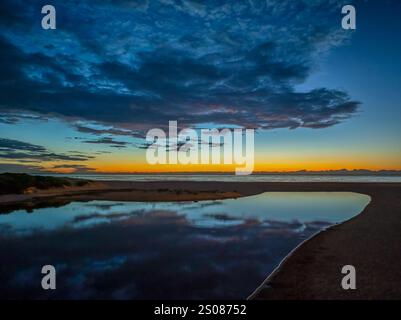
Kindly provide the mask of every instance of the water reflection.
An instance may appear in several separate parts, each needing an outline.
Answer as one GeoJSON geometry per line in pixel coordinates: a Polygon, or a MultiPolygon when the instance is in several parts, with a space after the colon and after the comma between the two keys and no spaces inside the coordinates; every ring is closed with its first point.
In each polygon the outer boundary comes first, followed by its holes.
{"type": "Polygon", "coordinates": [[[303,240],[318,231],[334,223],[348,219],[361,211],[369,201],[369,197],[361,194],[338,192],[321,192],[301,193],[270,192],[259,195],[235,200],[157,203],[97,201],[85,202],[73,202],[62,207],[36,209],[31,214],[21,209],[0,217],[0,254],[2,258],[0,278],[0,298],[67,298],[80,299],[101,298],[124,299],[216,299],[244,298],[253,291],[284,256],[303,240]],[[46,264],[53,264],[57,270],[57,290],[49,292],[40,289],[40,268],[46,264]]]}

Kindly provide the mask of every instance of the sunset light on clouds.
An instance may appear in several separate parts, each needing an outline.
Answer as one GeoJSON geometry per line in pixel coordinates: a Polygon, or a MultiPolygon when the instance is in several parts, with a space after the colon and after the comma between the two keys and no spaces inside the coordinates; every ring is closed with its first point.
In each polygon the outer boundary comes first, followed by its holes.
{"type": "Polygon", "coordinates": [[[356,30],[341,30],[341,3],[334,5],[329,1],[299,1],[296,5],[291,1],[253,1],[241,3],[206,1],[137,1],[135,5],[120,1],[97,2],[96,8],[84,0],[71,7],[58,2],[58,29],[46,33],[40,27],[40,1],[6,1],[1,3],[0,14],[7,15],[0,27],[1,66],[0,105],[0,171],[81,173],[194,172],[232,172],[233,165],[149,165],[145,159],[144,138],[150,128],[166,128],[169,120],[178,120],[181,127],[232,126],[255,129],[255,171],[337,170],[341,169],[400,170],[401,166],[399,89],[401,65],[399,59],[401,49],[398,39],[392,39],[390,29],[401,31],[400,19],[393,19],[396,12],[389,4],[401,5],[391,1],[383,5],[380,17],[375,15],[374,2],[358,1],[358,26],[356,30]]]}

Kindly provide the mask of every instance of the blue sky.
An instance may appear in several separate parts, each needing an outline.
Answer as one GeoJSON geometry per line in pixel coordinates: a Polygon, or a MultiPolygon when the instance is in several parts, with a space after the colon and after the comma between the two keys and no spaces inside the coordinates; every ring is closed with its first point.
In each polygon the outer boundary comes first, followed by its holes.
{"type": "Polygon", "coordinates": [[[144,136],[149,128],[168,126],[168,120],[178,120],[180,127],[197,126],[211,122],[218,127],[225,124],[257,129],[256,148],[256,168],[260,170],[315,170],[349,168],[401,169],[400,125],[401,31],[401,4],[396,1],[278,1],[273,0],[231,1],[144,1],[52,1],[57,11],[57,30],[41,30],[41,11],[44,1],[2,1],[0,31],[1,62],[0,93],[0,171],[64,170],[69,172],[116,171],[140,171],[147,167],[142,146],[144,136]],[[356,7],[358,28],[354,31],[341,29],[341,6],[349,3],[356,7]]]}

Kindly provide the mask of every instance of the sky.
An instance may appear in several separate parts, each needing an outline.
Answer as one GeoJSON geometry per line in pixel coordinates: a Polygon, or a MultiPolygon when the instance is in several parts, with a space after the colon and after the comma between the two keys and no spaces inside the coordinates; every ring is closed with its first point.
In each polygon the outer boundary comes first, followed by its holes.
{"type": "Polygon", "coordinates": [[[179,128],[255,128],[255,171],[334,170],[340,169],[401,170],[401,92],[400,88],[401,78],[401,5],[400,1],[268,0],[230,1],[171,0],[147,1],[51,1],[56,10],[57,28],[45,30],[41,28],[42,8],[49,1],[34,1],[2,0],[0,7],[0,172],[62,172],[67,173],[189,171],[233,171],[233,166],[226,165],[149,165],[145,157],[146,147],[145,134],[151,128],[167,128],[169,120],[178,121],[179,128]],[[341,29],[341,7],[350,3],[356,7],[356,30],[341,29]]]}

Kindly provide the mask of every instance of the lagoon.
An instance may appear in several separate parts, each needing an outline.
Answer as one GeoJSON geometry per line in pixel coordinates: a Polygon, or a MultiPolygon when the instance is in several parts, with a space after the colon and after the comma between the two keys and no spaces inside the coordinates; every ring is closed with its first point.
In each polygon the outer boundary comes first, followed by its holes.
{"type": "Polygon", "coordinates": [[[17,210],[0,216],[1,298],[110,299],[242,299],[247,297],[274,269],[286,255],[300,243],[325,228],[351,218],[361,212],[370,200],[370,196],[349,192],[266,192],[258,195],[234,199],[192,202],[136,202],[104,201],[72,202],[63,206],[35,209],[30,213],[23,210],[17,210]],[[42,266],[48,264],[55,265],[57,272],[57,290],[45,291],[40,288],[42,266]]]}

